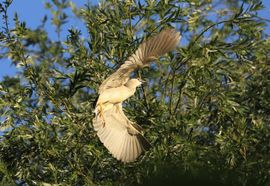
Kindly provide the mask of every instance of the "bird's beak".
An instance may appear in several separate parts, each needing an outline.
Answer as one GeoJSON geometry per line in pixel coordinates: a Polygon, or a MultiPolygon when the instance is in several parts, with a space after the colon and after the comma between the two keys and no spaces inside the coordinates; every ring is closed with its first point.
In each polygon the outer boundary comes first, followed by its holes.
{"type": "Polygon", "coordinates": [[[144,84],[148,83],[144,80],[140,79],[139,81],[143,84],[144,84]]]}
{"type": "Polygon", "coordinates": [[[142,83],[140,84],[145,84],[147,82],[145,81],[139,77],[137,79],[142,83]]]}

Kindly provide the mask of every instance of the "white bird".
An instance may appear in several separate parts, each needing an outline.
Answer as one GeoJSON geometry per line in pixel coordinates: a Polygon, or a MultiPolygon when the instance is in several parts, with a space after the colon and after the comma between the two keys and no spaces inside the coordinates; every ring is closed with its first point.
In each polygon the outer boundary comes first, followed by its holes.
{"type": "Polygon", "coordinates": [[[113,156],[117,159],[123,162],[130,162],[135,161],[138,156],[144,151],[148,150],[151,146],[149,142],[142,136],[142,128],[137,124],[129,120],[125,115],[122,108],[122,103],[136,92],[136,87],[141,86],[142,82],[139,78],[130,79],[130,74],[138,68],[142,68],[149,65],[150,62],[164,54],[175,49],[180,39],[180,33],[173,29],[167,29],[160,32],[160,33],[141,44],[134,54],[129,57],[125,63],[121,65],[119,69],[102,82],[99,88],[99,97],[96,104],[95,112],[95,116],[93,120],[93,126],[100,140],[113,156]]]}

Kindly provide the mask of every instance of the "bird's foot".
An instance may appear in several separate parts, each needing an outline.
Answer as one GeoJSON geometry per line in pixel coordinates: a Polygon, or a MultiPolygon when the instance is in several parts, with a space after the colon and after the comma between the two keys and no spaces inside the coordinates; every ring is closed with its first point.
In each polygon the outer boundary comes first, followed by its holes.
{"type": "Polygon", "coordinates": [[[105,125],[105,118],[103,113],[103,109],[101,105],[100,105],[99,109],[100,107],[100,112],[99,113],[102,120],[103,126],[104,129],[105,125]]]}
{"type": "Polygon", "coordinates": [[[103,122],[103,129],[105,126],[105,119],[102,111],[101,113],[101,118],[103,122]]]}

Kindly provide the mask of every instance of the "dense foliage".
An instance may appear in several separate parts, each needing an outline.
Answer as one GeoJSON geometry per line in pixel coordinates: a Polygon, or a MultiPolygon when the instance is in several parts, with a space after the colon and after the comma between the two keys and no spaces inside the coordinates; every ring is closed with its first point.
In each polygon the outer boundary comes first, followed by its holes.
{"type": "Polygon", "coordinates": [[[102,1],[99,5],[87,4],[82,8],[78,8],[72,3],[66,0],[53,0],[44,6],[52,12],[52,20],[45,16],[42,23],[33,30],[17,16],[9,15],[7,11],[12,1],[8,0],[0,4],[2,18],[0,58],[2,63],[9,60],[20,70],[15,77],[4,77],[0,84],[0,179],[2,185],[55,185],[138,185],[200,185],[270,185],[270,40],[265,30],[268,21],[258,16],[258,12],[265,7],[259,0],[220,1],[216,0],[168,0],[160,1],[146,0],[122,1],[116,0],[102,1]],[[151,66],[135,73],[148,81],[148,85],[138,90],[135,96],[128,100],[125,105],[125,111],[130,119],[140,124],[145,130],[145,135],[154,146],[134,163],[124,164],[114,159],[99,141],[92,126],[93,106],[99,84],[119,66],[136,48],[143,39],[158,32],[165,27],[173,27],[182,33],[182,41],[177,50],[163,57],[151,66]],[[80,30],[72,28],[64,31],[64,26],[69,20],[71,16],[75,16],[85,23],[89,35],[82,35],[80,30]],[[54,26],[57,37],[52,39],[46,28],[49,24],[54,26]],[[8,17],[14,17],[14,28],[8,21],[8,17]]]}

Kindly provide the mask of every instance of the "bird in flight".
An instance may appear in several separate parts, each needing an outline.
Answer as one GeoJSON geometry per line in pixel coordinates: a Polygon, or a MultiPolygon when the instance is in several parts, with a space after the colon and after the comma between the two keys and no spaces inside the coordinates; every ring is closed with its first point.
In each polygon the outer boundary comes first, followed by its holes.
{"type": "Polygon", "coordinates": [[[135,53],[128,58],[120,67],[119,69],[102,82],[99,88],[99,96],[95,108],[95,116],[93,120],[93,126],[100,140],[113,156],[117,159],[123,162],[133,162],[144,151],[148,150],[151,146],[150,144],[142,134],[142,128],[136,123],[129,120],[124,113],[122,107],[122,103],[134,94],[136,90],[143,82],[140,78],[134,78],[130,79],[130,75],[134,70],[148,66],[150,62],[156,59],[160,56],[175,49],[180,39],[180,33],[173,29],[165,29],[158,34],[143,42],[139,46],[135,53]]]}

